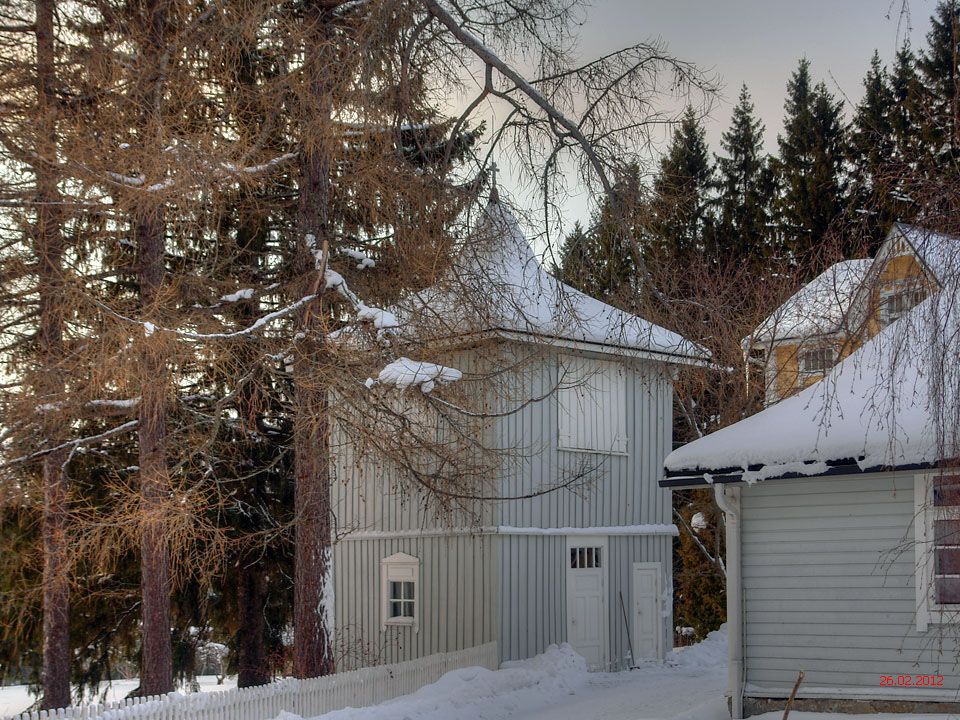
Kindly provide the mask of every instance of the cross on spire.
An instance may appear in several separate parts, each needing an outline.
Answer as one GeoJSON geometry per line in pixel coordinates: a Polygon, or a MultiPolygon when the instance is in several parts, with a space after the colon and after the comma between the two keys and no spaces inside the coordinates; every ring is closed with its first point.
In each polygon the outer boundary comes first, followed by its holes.
{"type": "Polygon", "coordinates": [[[499,196],[497,184],[497,172],[499,168],[495,162],[491,162],[490,166],[491,180],[491,188],[489,202],[494,203],[499,202],[499,196]]]}

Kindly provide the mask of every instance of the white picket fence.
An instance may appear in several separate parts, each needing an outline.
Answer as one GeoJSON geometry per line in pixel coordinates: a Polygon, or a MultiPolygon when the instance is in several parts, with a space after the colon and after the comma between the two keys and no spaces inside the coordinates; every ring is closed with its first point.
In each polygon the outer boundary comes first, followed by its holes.
{"type": "Polygon", "coordinates": [[[108,704],[91,704],[46,711],[32,711],[15,716],[14,720],[218,720],[269,720],[286,711],[308,718],[347,707],[362,707],[377,704],[414,691],[437,680],[445,673],[458,668],[478,666],[494,669],[498,666],[498,645],[494,642],[454,652],[437,654],[395,664],[371,667],[308,680],[286,678],[263,686],[183,695],[178,693],[141,698],[132,698],[108,704]]]}

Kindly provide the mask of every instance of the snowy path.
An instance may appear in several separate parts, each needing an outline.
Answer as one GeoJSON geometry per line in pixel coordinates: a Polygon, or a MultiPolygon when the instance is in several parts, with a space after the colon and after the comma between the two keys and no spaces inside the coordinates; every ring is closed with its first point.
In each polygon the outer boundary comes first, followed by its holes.
{"type": "MultiPolygon", "coordinates": [[[[537,658],[508,664],[498,672],[472,667],[454,671],[416,692],[373,707],[344,709],[326,714],[314,720],[728,720],[723,694],[726,678],[726,637],[720,633],[713,633],[704,643],[671,654],[668,664],[645,666],[637,670],[618,673],[586,673],[584,660],[567,647],[552,649],[537,658]]],[[[0,688],[0,718],[24,709],[32,702],[25,686],[0,688]]],[[[137,684],[136,680],[114,682],[107,692],[111,699],[123,696],[137,684]]],[[[212,678],[200,678],[202,690],[220,689],[212,678]]],[[[298,716],[283,712],[277,720],[299,720],[298,716]]],[[[228,687],[236,682],[231,677],[228,687]]]]}
{"type": "MultiPolygon", "coordinates": [[[[726,720],[728,716],[723,696],[726,678],[726,636],[718,631],[701,644],[671,654],[668,664],[646,666],[633,671],[617,673],[586,673],[584,660],[567,647],[553,647],[544,654],[526,661],[506,663],[500,671],[469,668],[448,673],[437,682],[416,692],[373,707],[344,709],[325,714],[316,720],[726,720]]],[[[277,720],[295,720],[296,716],[284,713],[277,720]]]]}
{"type": "Polygon", "coordinates": [[[675,718],[686,720],[728,720],[729,716],[723,695],[726,684],[726,666],[693,675],[678,669],[660,668],[645,668],[625,673],[592,675],[584,688],[560,702],[521,716],[523,720],[665,720],[675,718]]]}

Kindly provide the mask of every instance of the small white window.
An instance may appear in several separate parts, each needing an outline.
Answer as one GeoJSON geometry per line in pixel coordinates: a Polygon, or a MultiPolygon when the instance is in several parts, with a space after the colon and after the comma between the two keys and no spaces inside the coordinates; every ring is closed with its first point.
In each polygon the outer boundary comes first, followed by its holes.
{"type": "Polygon", "coordinates": [[[419,559],[403,553],[397,553],[381,560],[381,581],[382,591],[381,614],[382,618],[381,629],[385,631],[388,626],[412,626],[414,630],[418,630],[419,604],[419,559]]]}
{"type": "Polygon", "coordinates": [[[559,447],[566,450],[618,454],[627,453],[626,418],[626,379],[624,366],[619,363],[574,356],[562,356],[559,362],[558,413],[559,447]]]}
{"type": "Polygon", "coordinates": [[[833,348],[827,347],[821,347],[802,350],[800,356],[800,369],[802,373],[814,375],[817,374],[823,374],[832,368],[835,362],[835,353],[833,348]]]}
{"type": "Polygon", "coordinates": [[[570,569],[587,569],[602,568],[602,563],[601,553],[603,549],[602,547],[570,547],[570,569]]]}
{"type": "Polygon", "coordinates": [[[916,531],[917,597],[918,604],[917,621],[918,630],[925,630],[928,622],[955,622],[960,619],[960,474],[937,473],[916,476],[916,531]]]}

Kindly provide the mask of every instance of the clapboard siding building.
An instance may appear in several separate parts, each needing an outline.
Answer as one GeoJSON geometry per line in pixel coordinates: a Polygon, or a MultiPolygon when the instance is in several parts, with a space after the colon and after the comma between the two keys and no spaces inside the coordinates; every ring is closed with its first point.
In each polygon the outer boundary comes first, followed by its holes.
{"type": "Polygon", "coordinates": [[[957,414],[960,403],[960,296],[955,279],[884,329],[830,371],[822,381],[746,419],[675,450],[667,459],[664,487],[713,487],[726,521],[731,708],[734,719],[783,707],[801,670],[805,673],[794,708],[846,712],[957,712],[960,708],[960,487],[957,414]]]}
{"type": "MultiPolygon", "coordinates": [[[[620,668],[642,659],[660,659],[671,646],[671,556],[673,535],[669,493],[658,486],[661,465],[671,447],[672,373],[676,364],[704,362],[705,351],[674,334],[566,287],[543,272],[507,206],[492,200],[476,232],[488,236],[493,247],[482,256],[484,279],[496,274],[498,291],[481,326],[463,328],[488,369],[498,370],[500,394],[489,397],[492,420],[485,425],[483,442],[505,451],[493,482],[495,498],[472,506],[471,511],[438,515],[419,493],[403,486],[372,458],[357,463],[347,450],[338,454],[335,511],[339,527],[347,529],[334,547],[335,623],[343,654],[342,667],[412,659],[435,653],[491,645],[497,661],[529,658],[553,643],[569,642],[597,669],[620,668]]],[[[469,348],[457,350],[456,365],[475,363],[469,348]]]]}

